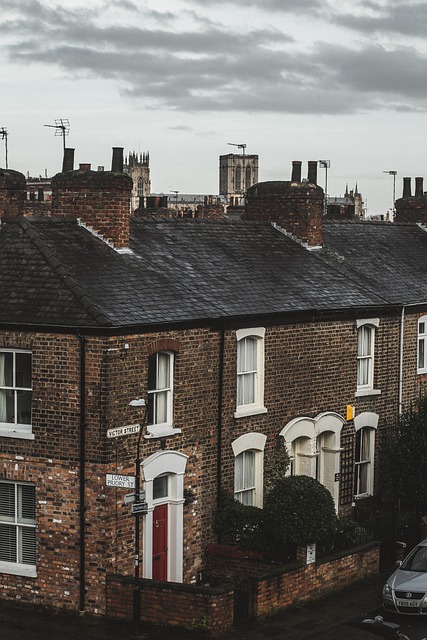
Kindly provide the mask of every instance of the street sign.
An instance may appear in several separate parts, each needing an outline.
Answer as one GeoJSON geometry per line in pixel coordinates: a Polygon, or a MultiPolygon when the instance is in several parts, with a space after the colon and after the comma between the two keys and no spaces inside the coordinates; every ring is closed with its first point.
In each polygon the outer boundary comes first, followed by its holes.
{"type": "Polygon", "coordinates": [[[135,477],[133,476],[114,474],[106,474],[106,485],[112,487],[127,488],[131,488],[129,489],[135,488],[135,477]]]}
{"type": "Polygon", "coordinates": [[[121,427],[114,428],[107,430],[107,438],[114,438],[138,433],[140,430],[140,424],[134,424],[132,425],[128,425],[121,427]]]}
{"type": "Polygon", "coordinates": [[[140,491],[139,496],[139,498],[136,493],[134,493],[126,494],[124,498],[124,505],[128,504],[135,503],[137,499],[141,500],[145,500],[145,491],[140,491]]]}
{"type": "Polygon", "coordinates": [[[132,514],[137,515],[143,515],[148,513],[148,503],[146,502],[139,502],[141,503],[136,503],[132,504],[131,510],[132,514]]]}

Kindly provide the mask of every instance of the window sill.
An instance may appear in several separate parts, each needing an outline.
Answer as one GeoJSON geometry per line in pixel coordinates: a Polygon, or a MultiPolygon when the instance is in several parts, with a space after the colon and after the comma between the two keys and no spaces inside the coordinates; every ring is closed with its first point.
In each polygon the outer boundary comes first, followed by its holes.
{"type": "Polygon", "coordinates": [[[247,406],[243,406],[238,408],[234,414],[234,418],[239,418],[248,416],[264,414],[267,413],[267,408],[263,407],[254,407],[253,405],[249,405],[247,406]]]}
{"type": "Polygon", "coordinates": [[[0,426],[0,437],[5,437],[16,438],[21,439],[34,440],[35,438],[34,434],[30,431],[22,431],[8,427],[0,426]]]}
{"type": "Polygon", "coordinates": [[[168,426],[162,427],[153,427],[152,429],[148,428],[148,432],[144,435],[144,439],[158,439],[178,435],[181,433],[181,429],[168,426]]]}
{"type": "Polygon", "coordinates": [[[0,573],[2,573],[27,577],[37,577],[37,573],[36,566],[32,565],[28,565],[8,562],[0,562],[0,573]]]}
{"type": "Polygon", "coordinates": [[[356,397],[370,396],[379,395],[381,394],[381,390],[371,389],[360,389],[356,391],[355,396],[356,397]]]}

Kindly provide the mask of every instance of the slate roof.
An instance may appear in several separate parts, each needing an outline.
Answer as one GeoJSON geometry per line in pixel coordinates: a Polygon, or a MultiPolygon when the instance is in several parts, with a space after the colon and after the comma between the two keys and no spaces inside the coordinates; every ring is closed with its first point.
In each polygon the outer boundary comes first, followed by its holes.
{"type": "Polygon", "coordinates": [[[389,304],[406,305],[427,303],[427,231],[422,227],[414,223],[400,224],[385,222],[331,221],[324,222],[324,249],[318,254],[344,275],[369,291],[374,292],[389,304]]]}
{"type": "Polygon", "coordinates": [[[72,327],[126,327],[257,315],[311,312],[379,306],[384,302],[370,282],[360,284],[347,277],[329,256],[312,253],[268,223],[191,220],[132,221],[131,254],[118,253],[72,219],[26,219],[3,221],[0,230],[0,323],[10,323],[72,327]]]}

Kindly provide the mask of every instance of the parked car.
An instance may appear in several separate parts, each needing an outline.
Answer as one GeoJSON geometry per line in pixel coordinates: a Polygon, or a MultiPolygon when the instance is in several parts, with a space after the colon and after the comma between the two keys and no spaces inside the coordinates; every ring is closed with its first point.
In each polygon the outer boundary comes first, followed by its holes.
{"type": "Polygon", "coordinates": [[[427,615],[427,539],[417,545],[406,557],[402,562],[397,563],[396,569],[387,581],[383,588],[382,598],[383,606],[385,610],[401,614],[420,615],[427,615]]]}

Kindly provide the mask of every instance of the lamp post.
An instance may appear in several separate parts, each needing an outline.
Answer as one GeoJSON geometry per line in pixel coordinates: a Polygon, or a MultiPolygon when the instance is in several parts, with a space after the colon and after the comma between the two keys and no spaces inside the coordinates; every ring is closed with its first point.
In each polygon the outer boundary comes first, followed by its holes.
{"type": "Polygon", "coordinates": [[[393,219],[394,221],[395,215],[395,186],[397,171],[393,170],[389,170],[391,171],[383,171],[383,173],[393,176],[393,202],[392,211],[393,219]]]}
{"type": "MultiPolygon", "coordinates": [[[[139,585],[140,573],[140,513],[137,512],[134,514],[135,518],[134,565],[134,579],[133,602],[133,623],[135,636],[138,636],[140,632],[140,612],[141,608],[140,597],[140,583],[139,585]]],[[[129,406],[133,408],[144,408],[144,412],[138,435],[135,465],[135,500],[139,503],[140,495],[140,450],[141,438],[147,415],[147,405],[144,398],[138,398],[130,401],[129,406]]]]}

